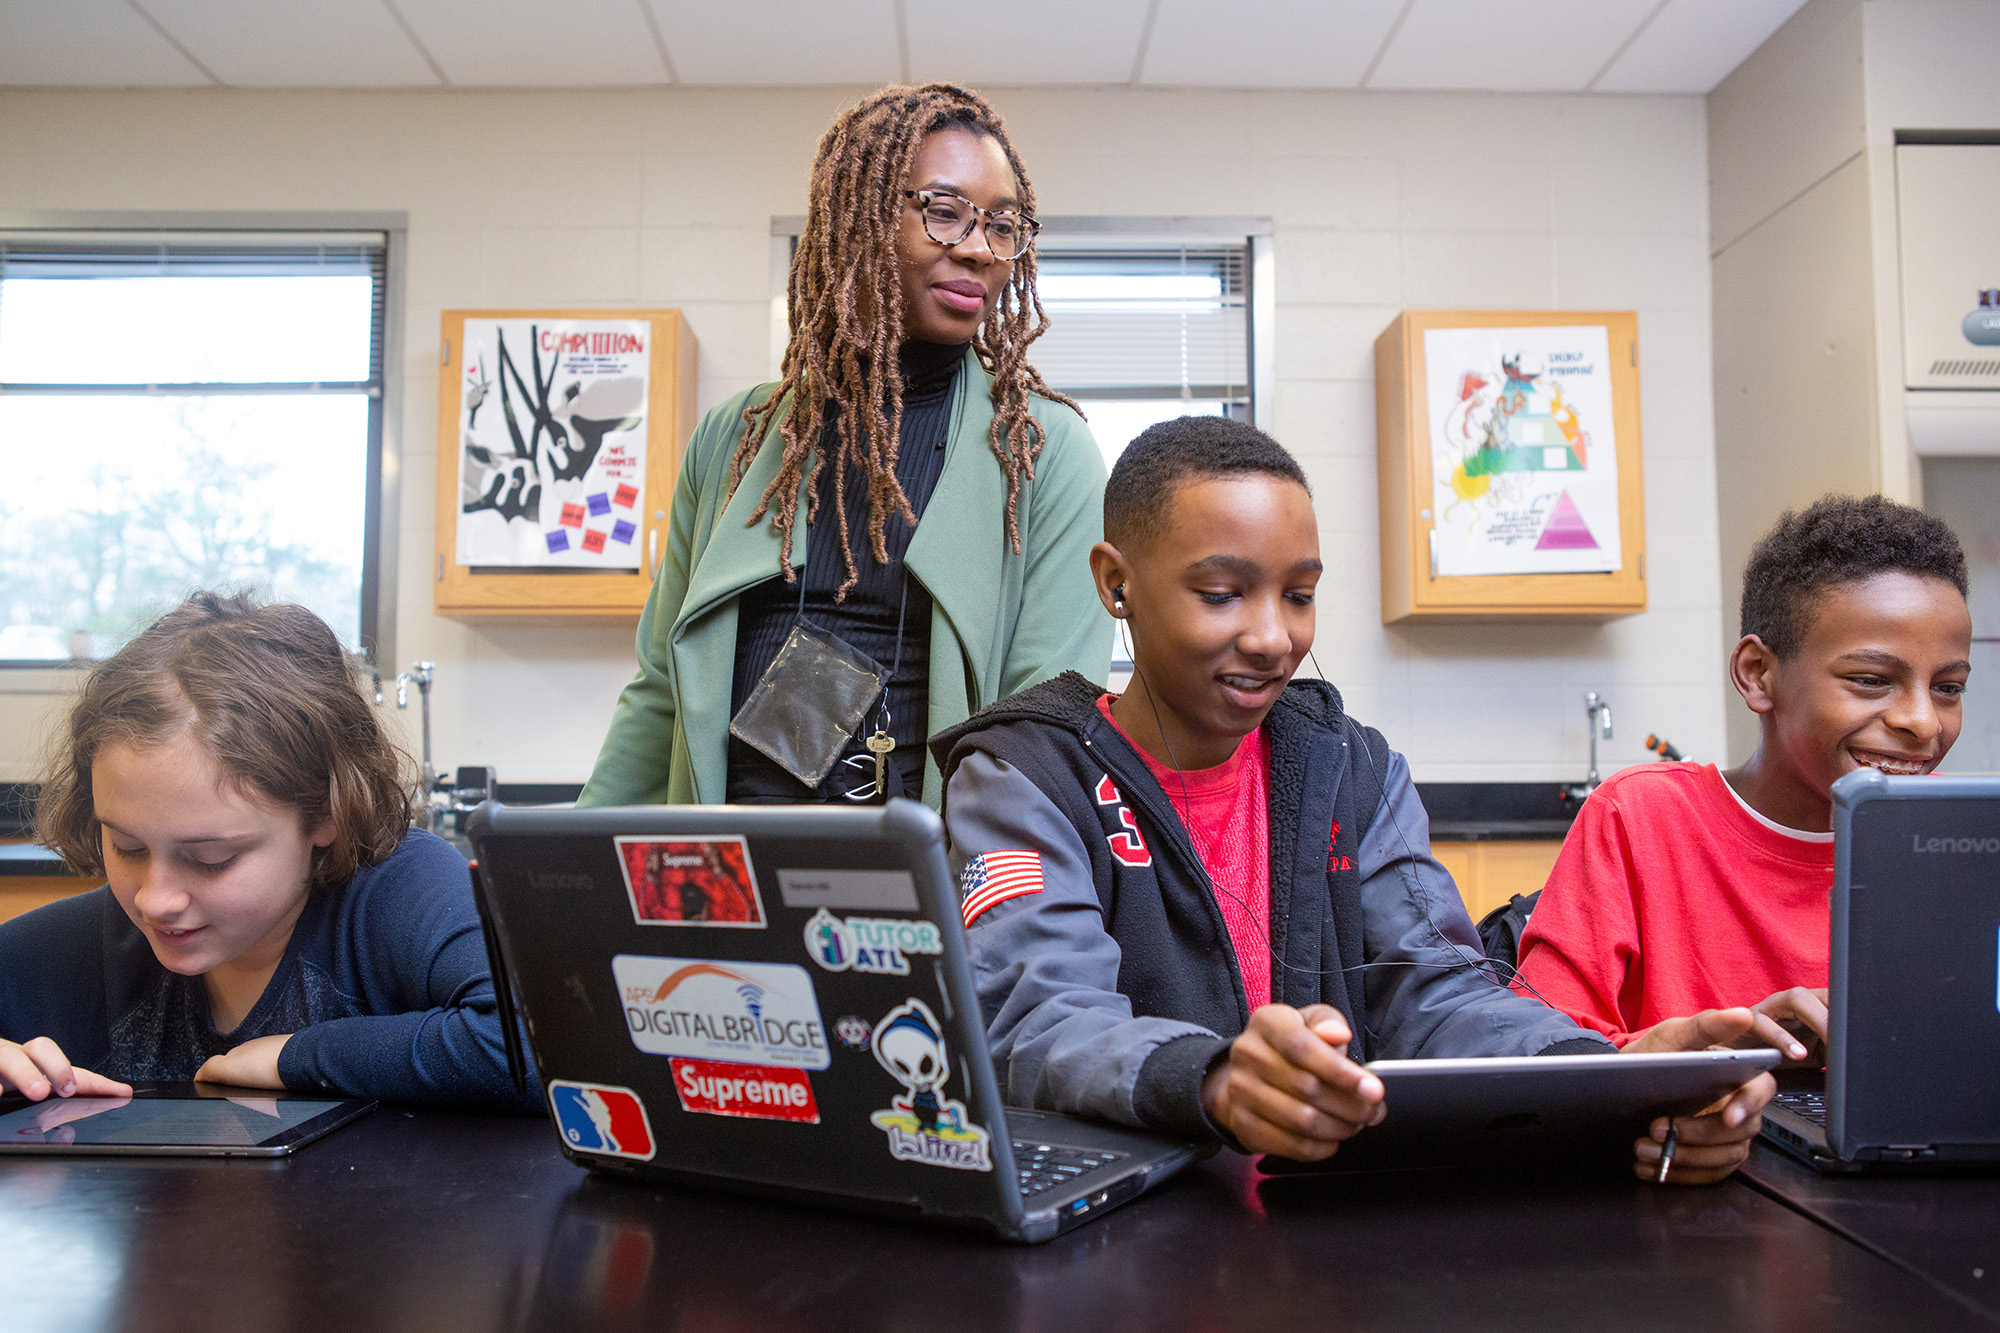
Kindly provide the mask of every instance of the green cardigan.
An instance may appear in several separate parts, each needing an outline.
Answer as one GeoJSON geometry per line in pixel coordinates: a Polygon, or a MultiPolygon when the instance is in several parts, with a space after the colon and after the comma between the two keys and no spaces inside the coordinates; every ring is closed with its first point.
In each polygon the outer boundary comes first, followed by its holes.
{"type": "MultiPolygon", "coordinates": [[[[1065,405],[1035,398],[1031,408],[1048,435],[1032,479],[1023,482],[1017,511],[1024,552],[1016,557],[1005,533],[1006,480],[987,440],[993,417],[989,377],[969,348],[941,475],[907,551],[906,568],[933,598],[927,732],[936,734],[991,702],[1070,669],[1102,684],[1108,675],[1112,623],[1097,602],[1087,553],[1101,535],[1102,455],[1081,418],[1065,405]]],[[[725,506],[730,459],[742,431],[742,410],[775,386],[763,384],[710,410],[689,441],[672,504],[667,544],[636,634],[638,674],[624,689],[580,805],[724,802],[739,595],[779,569],[780,538],[770,522],[746,523],[779,467],[780,448],[761,448],[725,506]]],[[[926,757],[923,797],[935,808],[943,795],[935,760],[926,757]]],[[[792,557],[802,566],[806,547],[802,522],[792,557]]]]}

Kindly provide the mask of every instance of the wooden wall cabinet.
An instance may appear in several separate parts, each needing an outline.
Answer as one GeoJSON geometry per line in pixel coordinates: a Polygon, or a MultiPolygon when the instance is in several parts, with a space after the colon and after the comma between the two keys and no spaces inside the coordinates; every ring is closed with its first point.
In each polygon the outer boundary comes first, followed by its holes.
{"type": "Polygon", "coordinates": [[[667,541],[667,525],[681,454],[694,425],[696,341],[677,309],[623,309],[453,310],[443,311],[439,382],[435,552],[433,572],[435,614],[465,621],[558,624],[636,624],[667,541]],[[456,562],[459,517],[459,426],[464,383],[464,326],[467,319],[646,320],[651,323],[647,448],[644,482],[638,504],[640,568],[614,571],[463,566],[456,562]]]}
{"type": "Polygon", "coordinates": [[[1603,620],[1645,610],[1644,521],[1637,359],[1637,316],[1631,312],[1411,311],[1401,313],[1375,342],[1380,517],[1382,622],[1473,621],[1499,616],[1603,620]],[[1436,567],[1437,494],[1424,351],[1427,330],[1604,325],[1615,441],[1593,440],[1591,448],[1616,447],[1620,566],[1615,572],[1482,574],[1439,577],[1436,567]]]}
{"type": "Polygon", "coordinates": [[[1539,892],[1545,885],[1564,844],[1556,840],[1489,840],[1467,841],[1435,840],[1431,845],[1432,855],[1451,875],[1469,914],[1475,924],[1490,911],[1506,904],[1515,896],[1539,892]]]}

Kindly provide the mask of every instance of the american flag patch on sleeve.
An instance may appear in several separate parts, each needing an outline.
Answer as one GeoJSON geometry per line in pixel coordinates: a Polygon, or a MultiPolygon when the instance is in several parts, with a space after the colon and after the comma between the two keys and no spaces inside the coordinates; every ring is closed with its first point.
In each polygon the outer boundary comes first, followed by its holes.
{"type": "Polygon", "coordinates": [[[1001,850],[970,858],[961,872],[962,912],[964,924],[968,926],[983,912],[1008,899],[1044,891],[1044,882],[1038,853],[1030,850],[1001,850]]]}

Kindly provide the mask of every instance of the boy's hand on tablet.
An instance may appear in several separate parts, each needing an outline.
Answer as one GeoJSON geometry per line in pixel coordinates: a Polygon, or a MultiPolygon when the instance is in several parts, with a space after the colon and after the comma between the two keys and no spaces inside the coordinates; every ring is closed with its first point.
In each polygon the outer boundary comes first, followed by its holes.
{"type": "Polygon", "coordinates": [[[1784,1053],[1786,1064],[1817,1068],[1825,1064],[1825,1044],[1829,1023],[1827,988],[1794,987],[1773,994],[1753,1007],[1758,1021],[1751,1033],[1736,1042],[1738,1046],[1770,1045],[1784,1053]]]}
{"type": "MultiPolygon", "coordinates": [[[[1766,1071],[1696,1116],[1674,1118],[1672,1125],[1678,1145],[1667,1177],[1672,1184],[1705,1184],[1724,1179],[1747,1159],[1749,1147],[1761,1128],[1761,1112],[1776,1091],[1776,1080],[1766,1071]]],[[[1661,1021],[1621,1049],[1626,1053],[1725,1049],[1740,1045],[1776,1045],[1781,1051],[1798,1044],[1779,1030],[1783,1042],[1766,1042],[1760,1023],[1777,1027],[1770,1017],[1742,1007],[1704,1011],[1695,1015],[1661,1021]]],[[[1659,1117],[1649,1127],[1648,1136],[1634,1142],[1634,1172],[1641,1180],[1657,1180],[1669,1127],[1668,1117],[1659,1117]]]]}
{"type": "Polygon", "coordinates": [[[285,1086],[278,1074],[278,1057],[290,1034],[280,1034],[252,1039],[220,1055],[210,1057],[196,1072],[194,1081],[219,1083],[239,1087],[283,1090],[285,1086]]]}
{"type": "Polygon", "coordinates": [[[1202,1103],[1211,1120],[1232,1134],[1247,1151],[1313,1162],[1331,1156],[1342,1142],[1385,1115],[1383,1084],[1344,1054],[1352,1034],[1341,1012],[1329,1005],[1314,1005],[1301,1010],[1285,1005],[1267,1005],[1254,1011],[1247,1029],[1231,1043],[1226,1057],[1207,1073],[1202,1089],[1202,1103]]]}
{"type": "Polygon", "coordinates": [[[130,1097],[133,1092],[131,1086],[72,1065],[56,1043],[47,1037],[36,1037],[23,1045],[0,1039],[0,1093],[18,1093],[38,1102],[53,1093],[64,1098],[78,1095],[89,1096],[130,1097]]]}

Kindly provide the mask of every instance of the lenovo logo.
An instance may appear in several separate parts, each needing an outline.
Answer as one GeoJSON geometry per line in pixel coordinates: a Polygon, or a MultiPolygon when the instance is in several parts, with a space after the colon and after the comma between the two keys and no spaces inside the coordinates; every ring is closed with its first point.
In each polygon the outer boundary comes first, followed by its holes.
{"type": "Polygon", "coordinates": [[[590,889],[595,886],[592,877],[587,874],[528,871],[526,877],[530,887],[537,890],[577,891],[590,889]]]}
{"type": "Polygon", "coordinates": [[[2000,854],[2000,837],[1975,838],[1971,837],[1925,837],[1913,834],[1913,854],[2000,854]]]}

